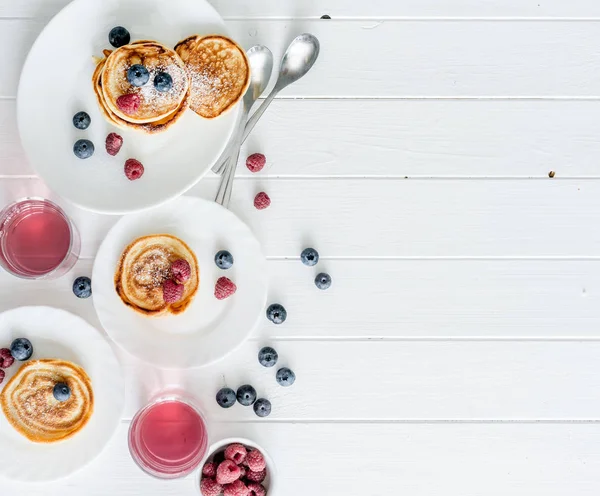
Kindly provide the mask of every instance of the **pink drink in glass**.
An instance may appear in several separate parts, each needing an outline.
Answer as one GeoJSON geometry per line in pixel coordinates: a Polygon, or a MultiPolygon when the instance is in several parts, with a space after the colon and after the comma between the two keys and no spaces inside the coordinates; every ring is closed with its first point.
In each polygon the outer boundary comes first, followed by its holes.
{"type": "Polygon", "coordinates": [[[156,477],[167,479],[182,477],[188,474],[197,467],[206,453],[208,446],[208,437],[205,422],[200,412],[195,408],[191,402],[178,395],[171,395],[162,397],[152,402],[137,413],[131,424],[129,432],[129,450],[135,462],[146,472],[156,477]]]}
{"type": "Polygon", "coordinates": [[[19,277],[33,279],[51,279],[61,276],[71,269],[78,259],[80,248],[80,241],[78,232],[70,220],[56,204],[44,199],[26,199],[7,206],[0,214],[0,264],[9,272],[19,277]]]}

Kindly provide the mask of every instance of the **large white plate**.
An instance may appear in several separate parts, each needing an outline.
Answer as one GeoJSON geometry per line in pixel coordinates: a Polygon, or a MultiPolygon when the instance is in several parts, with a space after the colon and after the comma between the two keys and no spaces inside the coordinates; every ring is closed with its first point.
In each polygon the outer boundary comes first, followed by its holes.
{"type": "Polygon", "coordinates": [[[104,213],[126,213],[157,205],[181,194],[201,178],[221,154],[234,128],[240,106],[213,120],[202,119],[190,110],[166,132],[152,136],[134,131],[122,131],[108,124],[101,115],[92,88],[91,78],[95,66],[91,56],[101,56],[104,48],[111,49],[107,34],[116,25],[125,26],[131,33],[133,39],[153,39],[172,47],[180,40],[192,34],[225,33],[223,21],[212,7],[204,0],[75,0],[61,11],[46,27],[33,46],[22,71],[17,100],[18,122],[22,142],[30,162],[37,172],[55,192],[83,208],[104,213]],[[136,158],[146,166],[144,176],[136,181],[129,181],[124,174],[123,168],[126,158],[136,158]],[[95,146],[95,153],[90,159],[82,160],[74,156],[72,149],[74,142],[81,138],[91,139],[95,146]],[[124,136],[124,145],[117,157],[110,157],[105,150],[105,138],[112,130],[124,136]],[[75,129],[72,123],[73,114],[81,110],[88,112],[92,120],[90,127],[83,131],[75,129]]]}
{"type": "MultiPolygon", "coordinates": [[[[64,441],[48,444],[40,444],[29,441],[14,429],[0,410],[0,474],[9,478],[26,481],[47,481],[62,478],[81,468],[92,460],[100,453],[111,438],[120,422],[124,403],[124,388],[120,365],[111,347],[99,331],[82,319],[65,311],[49,307],[20,307],[0,314],[0,342],[2,347],[7,347],[16,337],[26,337],[32,342],[34,349],[33,359],[64,359],[80,365],[91,378],[94,397],[94,411],[87,425],[74,436],[64,441]]],[[[15,362],[6,372],[5,384],[19,369],[20,362],[15,362]]]]}
{"type": "Polygon", "coordinates": [[[146,212],[128,215],[119,220],[108,233],[97,254],[92,275],[93,301],[100,320],[110,337],[130,353],[155,365],[170,368],[201,366],[221,358],[238,346],[250,335],[263,314],[267,295],[266,263],[259,244],[247,226],[232,213],[214,202],[190,197],[181,197],[169,203],[146,212]],[[145,317],[123,304],[115,289],[114,276],[118,261],[124,249],[139,236],[164,233],[175,235],[187,243],[197,256],[200,273],[199,292],[184,313],[176,316],[145,317]],[[237,286],[237,292],[229,298],[219,301],[214,296],[215,281],[222,276],[228,276],[237,286]],[[234,258],[234,266],[227,270],[221,270],[214,264],[214,256],[221,248],[230,251],[234,258]]]}

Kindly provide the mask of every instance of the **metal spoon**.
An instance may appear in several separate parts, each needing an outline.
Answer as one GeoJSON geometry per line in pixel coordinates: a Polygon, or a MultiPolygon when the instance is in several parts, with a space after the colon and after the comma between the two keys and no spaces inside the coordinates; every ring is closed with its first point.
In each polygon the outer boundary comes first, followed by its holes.
{"type": "Polygon", "coordinates": [[[225,170],[223,174],[215,200],[215,201],[228,208],[231,195],[233,181],[241,147],[244,128],[247,122],[250,109],[266,88],[269,82],[273,69],[273,57],[271,52],[267,47],[260,45],[255,45],[247,51],[250,68],[250,84],[243,98],[243,105],[242,114],[232,142],[231,154],[225,170]]]}
{"type": "MultiPolygon", "coordinates": [[[[282,89],[303,77],[312,67],[317,60],[320,50],[320,44],[317,38],[311,34],[306,33],[298,36],[290,43],[281,61],[278,79],[272,91],[248,121],[244,129],[241,143],[244,142],[262,115],[276,96],[282,89]]],[[[232,148],[228,146],[211,170],[217,174],[222,172],[228,157],[231,155],[232,148]]]]}

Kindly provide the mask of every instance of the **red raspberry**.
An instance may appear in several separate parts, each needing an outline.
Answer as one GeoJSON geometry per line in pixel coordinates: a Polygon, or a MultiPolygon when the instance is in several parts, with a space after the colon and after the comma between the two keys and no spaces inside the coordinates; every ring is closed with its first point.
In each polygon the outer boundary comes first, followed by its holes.
{"type": "Polygon", "coordinates": [[[169,279],[163,283],[163,298],[164,302],[169,304],[174,303],[178,301],[182,298],[184,291],[184,286],[180,285],[169,279]]]}
{"type": "Polygon", "coordinates": [[[3,369],[2,371],[0,368],[0,384],[2,383],[5,377],[5,373],[3,369]]]}
{"type": "Polygon", "coordinates": [[[220,463],[217,469],[216,480],[219,484],[228,484],[238,480],[240,476],[241,470],[233,461],[229,460],[225,460],[220,463]]]}
{"type": "Polygon", "coordinates": [[[213,462],[207,462],[204,466],[202,470],[202,474],[207,477],[214,478],[216,475],[216,464],[213,462]]]}
{"type": "Polygon", "coordinates": [[[217,496],[221,494],[223,490],[222,486],[213,479],[209,478],[203,478],[200,483],[200,488],[202,496],[217,496]]]}
{"type": "Polygon", "coordinates": [[[177,283],[182,284],[186,282],[190,278],[191,274],[191,268],[189,263],[184,259],[178,259],[171,265],[171,270],[173,277],[177,283]]]}
{"type": "Polygon", "coordinates": [[[135,94],[127,94],[119,97],[116,102],[118,108],[125,114],[132,115],[136,113],[140,105],[140,99],[139,95],[135,94]]]}
{"type": "Polygon", "coordinates": [[[251,471],[256,472],[263,471],[266,467],[266,463],[264,458],[261,452],[257,450],[253,450],[248,453],[247,458],[248,465],[251,471]]]}
{"type": "Polygon", "coordinates": [[[0,349],[0,368],[7,368],[11,366],[14,362],[14,359],[9,349],[5,348],[1,348],[3,349],[0,349]]]}
{"type": "Polygon", "coordinates": [[[263,154],[259,153],[254,153],[248,157],[246,161],[246,165],[249,170],[254,173],[258,172],[263,169],[266,163],[266,158],[263,154]]]}
{"type": "Polygon", "coordinates": [[[261,484],[252,482],[247,485],[249,492],[248,496],[265,496],[266,494],[266,489],[261,484]]]}
{"type": "Polygon", "coordinates": [[[124,169],[126,177],[130,180],[136,180],[140,178],[144,173],[144,167],[138,160],[134,159],[128,159],[125,163],[124,169]]]}
{"type": "Polygon", "coordinates": [[[235,443],[228,446],[225,451],[225,458],[233,461],[239,465],[245,460],[247,452],[246,448],[241,443],[235,443]]]}
{"type": "Polygon", "coordinates": [[[123,144],[123,138],[119,135],[113,132],[108,135],[106,139],[105,145],[107,153],[112,156],[116,156],[120,150],[123,144]]]}
{"type": "Polygon", "coordinates": [[[214,294],[217,299],[222,300],[232,295],[237,291],[237,287],[231,280],[226,277],[220,277],[216,282],[214,294]]]}
{"type": "Polygon", "coordinates": [[[266,469],[264,469],[260,471],[256,471],[248,470],[246,474],[246,479],[249,481],[260,483],[261,482],[266,478],[266,473],[267,473],[266,469]]]}
{"type": "Polygon", "coordinates": [[[265,192],[261,192],[256,195],[256,196],[254,200],[254,204],[255,208],[261,210],[265,209],[270,206],[271,202],[270,198],[265,192]]]}
{"type": "Polygon", "coordinates": [[[241,480],[237,480],[230,484],[225,485],[223,492],[224,496],[248,496],[249,491],[245,484],[241,480]]]}

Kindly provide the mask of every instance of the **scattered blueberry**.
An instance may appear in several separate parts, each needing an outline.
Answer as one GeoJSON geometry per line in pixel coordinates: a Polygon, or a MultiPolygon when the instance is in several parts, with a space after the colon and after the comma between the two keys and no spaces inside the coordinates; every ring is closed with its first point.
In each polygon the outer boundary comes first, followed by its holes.
{"type": "Polygon", "coordinates": [[[288,387],[294,384],[296,377],[294,372],[290,368],[284,367],[277,371],[276,375],[276,379],[279,385],[284,387],[288,387]]]}
{"type": "Polygon", "coordinates": [[[154,81],[154,85],[159,92],[165,92],[169,91],[172,87],[173,82],[171,77],[168,73],[164,72],[160,72],[155,75],[154,81]]]}
{"type": "Polygon", "coordinates": [[[278,359],[278,354],[274,348],[270,347],[263,347],[258,354],[258,359],[260,364],[265,367],[273,367],[277,363],[278,359]]]}
{"type": "Polygon", "coordinates": [[[215,262],[218,267],[224,270],[230,269],[234,262],[233,258],[230,252],[224,250],[220,250],[215,256],[215,262]]]}
{"type": "Polygon", "coordinates": [[[73,151],[76,156],[81,159],[86,159],[90,157],[94,154],[94,146],[92,142],[88,140],[84,139],[80,139],[75,143],[73,147],[73,151]]]}
{"type": "Polygon", "coordinates": [[[131,38],[128,30],[121,26],[117,26],[112,29],[109,34],[109,40],[110,44],[116,48],[129,44],[131,38]]]}
{"type": "Polygon", "coordinates": [[[320,273],[316,276],[315,280],[315,284],[319,289],[324,290],[328,289],[331,285],[332,280],[330,275],[326,273],[320,273]]]}
{"type": "Polygon", "coordinates": [[[313,248],[307,248],[302,251],[301,256],[301,260],[303,264],[309,266],[313,266],[317,264],[319,259],[319,255],[317,251],[313,248]]]}
{"type": "Polygon", "coordinates": [[[268,319],[275,324],[282,324],[286,320],[287,316],[287,312],[283,306],[279,304],[272,304],[266,309],[266,314],[268,319]]]}
{"type": "Polygon", "coordinates": [[[326,15],[322,15],[321,18],[322,19],[330,20],[332,18],[329,15],[325,14],[326,15]]]}
{"type": "Polygon", "coordinates": [[[10,348],[11,354],[15,359],[21,361],[25,361],[32,357],[33,351],[33,347],[31,343],[28,339],[24,338],[16,338],[12,343],[10,348]]]}
{"type": "Polygon", "coordinates": [[[91,122],[90,116],[84,111],[81,111],[76,113],[73,117],[73,124],[76,129],[84,130],[88,128],[91,122]]]}
{"type": "Polygon", "coordinates": [[[86,277],[79,277],[75,279],[72,289],[75,295],[79,298],[87,298],[91,296],[92,292],[91,282],[90,278],[86,277]]]}
{"type": "Polygon", "coordinates": [[[223,408],[229,408],[235,404],[236,400],[236,393],[231,388],[225,387],[217,392],[216,396],[216,400],[219,405],[223,408]]]}
{"type": "Polygon", "coordinates": [[[60,382],[55,384],[53,391],[54,398],[58,401],[62,402],[66,401],[70,398],[71,394],[70,388],[65,382],[60,382]]]}
{"type": "Polygon", "coordinates": [[[130,84],[136,87],[140,87],[145,85],[149,80],[150,76],[149,72],[146,67],[140,64],[134,64],[128,69],[127,74],[127,78],[130,84]]]}
{"type": "Polygon", "coordinates": [[[256,415],[260,417],[267,417],[271,412],[271,404],[269,400],[263,398],[259,398],[254,404],[253,408],[256,415]]]}
{"type": "Polygon", "coordinates": [[[237,400],[241,405],[246,406],[250,406],[256,401],[257,395],[256,391],[254,387],[250,385],[243,385],[238,388],[237,393],[237,400]]]}

